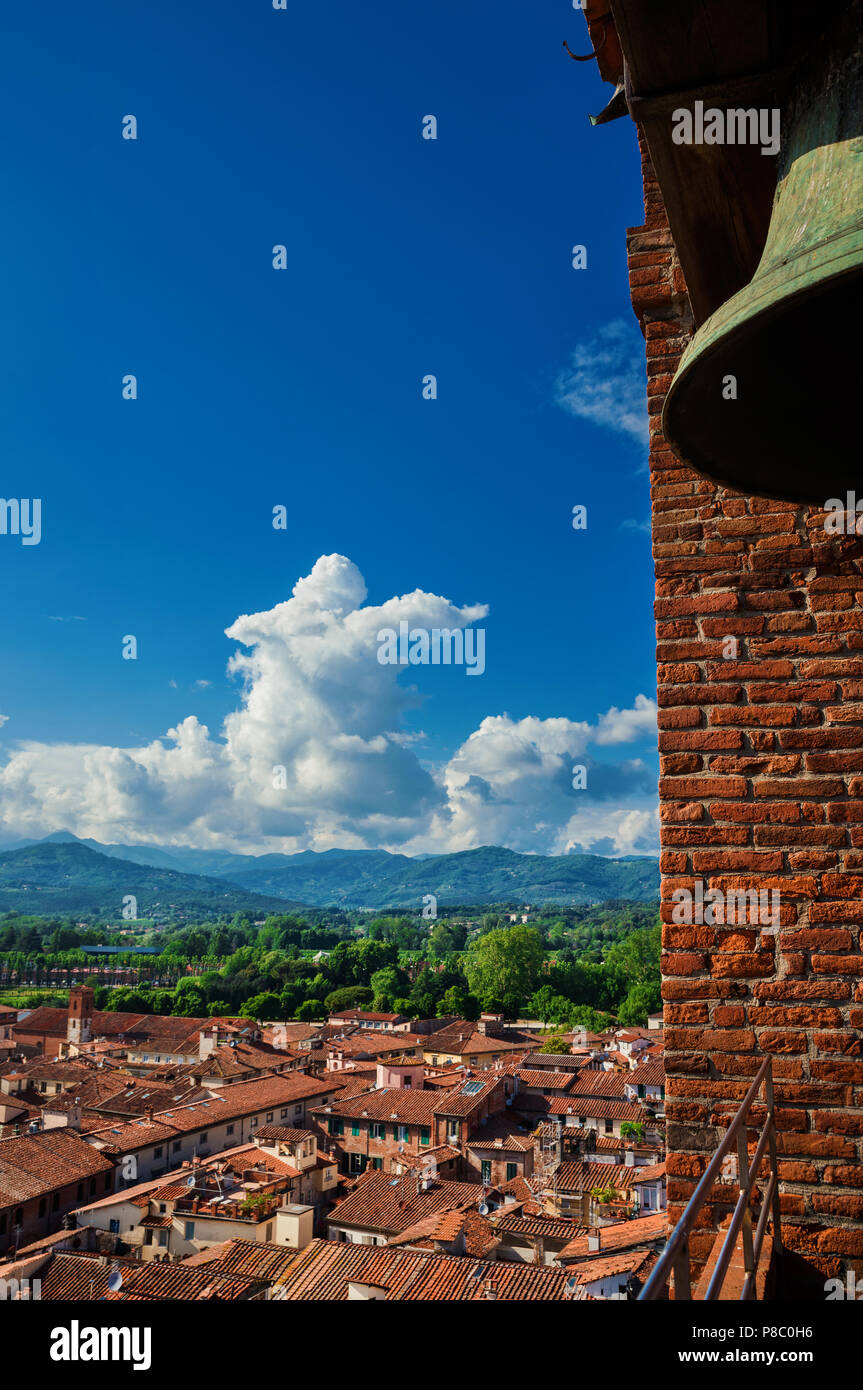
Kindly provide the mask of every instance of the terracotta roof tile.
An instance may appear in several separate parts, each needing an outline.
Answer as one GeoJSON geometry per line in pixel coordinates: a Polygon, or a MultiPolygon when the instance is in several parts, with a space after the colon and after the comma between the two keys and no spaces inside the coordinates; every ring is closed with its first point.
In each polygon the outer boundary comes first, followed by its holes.
{"type": "Polygon", "coordinates": [[[436,1179],[424,1191],[415,1173],[410,1173],[398,1178],[384,1172],[369,1172],[357,1185],[353,1192],[333,1208],[328,1219],[334,1224],[374,1230],[396,1235],[431,1213],[478,1204],[483,1190],[480,1184],[436,1179]]]}
{"type": "Polygon", "coordinates": [[[289,1301],[345,1301],[348,1297],[348,1285],[352,1282],[383,1288],[386,1301],[484,1301],[489,1284],[493,1286],[499,1300],[522,1302],[566,1299],[569,1274],[549,1267],[510,1261],[488,1261],[416,1251],[393,1246],[375,1247],[315,1239],[298,1255],[280,1282],[289,1301]]]}

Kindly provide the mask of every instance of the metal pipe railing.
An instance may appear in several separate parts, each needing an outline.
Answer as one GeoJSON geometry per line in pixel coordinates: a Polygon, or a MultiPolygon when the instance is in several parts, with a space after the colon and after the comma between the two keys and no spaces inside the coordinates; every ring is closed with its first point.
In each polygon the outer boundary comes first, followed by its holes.
{"type": "Polygon", "coordinates": [[[771,1058],[767,1056],[761,1065],[712,1159],[697,1185],[639,1297],[639,1301],[651,1301],[660,1298],[673,1273],[675,1301],[691,1300],[691,1278],[689,1241],[696,1217],[722,1176],[723,1159],[736,1143],[739,1193],[728,1229],[706,1291],[705,1301],[718,1298],[739,1234],[742,1240],[745,1276],[741,1299],[745,1300],[754,1298],[757,1269],[767,1225],[768,1214],[772,1215],[774,1248],[781,1253],[781,1233],[774,1097],[771,1058]],[[748,1157],[747,1120],[763,1084],[765,1089],[766,1114],[762,1133],[750,1165],[748,1157]],[[765,1152],[769,1153],[770,1173],[757,1226],[753,1234],[751,1211],[751,1195],[765,1152]]]}

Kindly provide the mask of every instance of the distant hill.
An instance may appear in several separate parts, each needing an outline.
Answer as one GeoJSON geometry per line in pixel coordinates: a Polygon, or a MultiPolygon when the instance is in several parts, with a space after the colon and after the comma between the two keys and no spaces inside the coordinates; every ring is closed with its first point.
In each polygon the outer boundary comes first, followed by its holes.
{"type": "Polygon", "coordinates": [[[652,859],[614,860],[592,855],[541,856],[520,854],[500,847],[484,847],[470,851],[415,859],[374,850],[346,859],[325,854],[292,858],[281,867],[257,862],[245,868],[231,867],[222,871],[225,878],[248,889],[341,907],[420,907],[425,894],[434,894],[441,904],[486,904],[499,902],[581,904],[617,899],[648,901],[659,898],[658,860],[652,859]]]}
{"type": "Polygon", "coordinates": [[[284,912],[288,905],[283,898],[264,897],[222,880],[139,864],[101,853],[71,837],[59,837],[0,854],[0,910],[45,915],[72,915],[91,912],[120,921],[124,897],[131,894],[136,898],[139,918],[163,918],[182,912],[202,919],[246,910],[262,916],[275,910],[284,912]]]}
{"type": "MultiPolygon", "coordinates": [[[[29,848],[47,851],[46,870],[53,850],[59,868],[62,849],[86,850],[95,860],[76,859],[75,889],[106,893],[116,905],[135,887],[123,887],[119,898],[111,896],[130,881],[130,868],[153,868],[141,893],[136,893],[142,908],[156,896],[163,904],[168,893],[190,895],[190,899],[223,904],[223,911],[235,911],[255,897],[254,907],[270,910],[302,905],[349,908],[421,908],[424,895],[433,893],[441,904],[532,903],[587,904],[617,899],[651,902],[659,898],[659,861],[649,857],[616,859],[578,854],[555,856],[526,855],[492,845],[456,854],[411,856],[372,850],[339,850],[255,856],[175,847],[106,845],[80,841],[63,831],[29,848]],[[92,879],[80,876],[87,867],[92,879]],[[236,903],[228,897],[233,888],[236,903]]],[[[8,861],[20,878],[28,849],[0,855],[0,905],[6,906],[8,861]]],[[[20,910],[66,912],[76,909],[58,904],[20,910]]],[[[51,879],[39,891],[59,889],[59,881],[51,879]]]]}

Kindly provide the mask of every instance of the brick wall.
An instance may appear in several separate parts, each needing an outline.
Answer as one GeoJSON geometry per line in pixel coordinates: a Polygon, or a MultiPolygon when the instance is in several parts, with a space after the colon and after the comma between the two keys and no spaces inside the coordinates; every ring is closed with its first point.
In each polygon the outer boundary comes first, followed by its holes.
{"type": "MultiPolygon", "coordinates": [[[[631,294],[646,339],[656,588],[665,1017],[666,1031],[669,1214],[675,1221],[764,1054],[774,1057],[785,1242],[794,1263],[817,1283],[849,1266],[863,1274],[863,1080],[860,928],[863,921],[863,539],[827,536],[822,512],[718,488],[681,466],[664,441],[659,422],[664,396],[692,329],[684,284],[650,162],[642,145],[646,224],[628,233],[631,294]],[[674,922],[673,892],[700,881],[708,888],[777,890],[782,897],[777,932],[674,922]]],[[[703,1260],[712,1244],[715,1208],[692,1244],[696,1260],[703,1260]]],[[[794,411],[794,390],[806,389],[803,355],[800,382],[789,382],[789,410],[794,411]]]]}

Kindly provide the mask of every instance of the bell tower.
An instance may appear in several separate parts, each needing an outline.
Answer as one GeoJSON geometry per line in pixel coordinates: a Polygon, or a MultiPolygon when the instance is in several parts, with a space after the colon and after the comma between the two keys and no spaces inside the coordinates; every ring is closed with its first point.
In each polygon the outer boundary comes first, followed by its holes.
{"type": "Polygon", "coordinates": [[[94,1008],[94,991],[88,986],[78,986],[70,989],[67,1017],[67,1043],[85,1043],[91,1041],[92,1031],[92,1019],[94,1008]]]}

